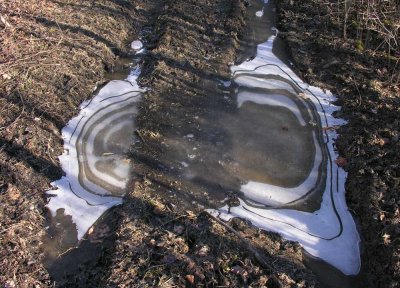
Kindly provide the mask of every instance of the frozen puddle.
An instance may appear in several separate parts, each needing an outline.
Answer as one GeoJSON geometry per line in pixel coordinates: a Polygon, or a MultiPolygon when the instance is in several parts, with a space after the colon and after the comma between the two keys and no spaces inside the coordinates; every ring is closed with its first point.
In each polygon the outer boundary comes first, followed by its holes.
{"type": "MultiPolygon", "coordinates": [[[[279,233],[288,240],[298,241],[306,251],[334,266],[347,275],[355,275],[360,271],[359,237],[354,221],[346,206],[344,185],[346,173],[333,162],[337,158],[332,141],[337,137],[335,128],[345,122],[333,117],[332,113],[340,108],[331,104],[335,99],[332,94],[304,83],[290,68],[273,53],[273,49],[278,43],[274,30],[268,28],[267,22],[271,14],[267,6],[258,1],[261,7],[255,7],[251,45],[245,47],[244,55],[252,54],[256,46],[256,57],[232,67],[232,81],[221,81],[221,90],[207,98],[208,107],[203,114],[186,116],[191,118],[182,125],[171,126],[165,133],[165,153],[160,156],[158,168],[183,184],[188,193],[180,193],[182,205],[185,201],[215,208],[207,211],[225,220],[238,217],[250,220],[254,226],[279,233]],[[239,201],[234,205],[221,207],[224,199],[234,195],[239,201]]],[[[80,114],[69,122],[62,132],[66,152],[59,158],[66,176],[52,184],[59,189],[48,191],[52,196],[48,206],[53,215],[61,211],[70,216],[77,227],[79,240],[106,210],[121,203],[130,172],[130,164],[125,155],[134,140],[134,118],[137,112],[136,106],[142,92],[132,74],[131,81],[111,81],[92,100],[82,104],[80,114]]],[[[132,43],[132,49],[141,49],[141,43],[132,43]]]]}
{"type": "Polygon", "coordinates": [[[137,112],[137,104],[143,91],[136,83],[134,74],[129,81],[118,80],[110,82],[100,90],[98,94],[89,101],[82,103],[79,115],[72,119],[62,131],[62,135],[64,142],[64,153],[59,157],[65,176],[51,184],[58,189],[46,192],[51,196],[48,207],[54,217],[59,209],[63,209],[65,214],[72,216],[72,221],[76,224],[79,240],[102,214],[111,207],[121,203],[130,172],[130,164],[125,155],[134,140],[134,119],[137,112]]]}
{"type": "Polygon", "coordinates": [[[239,56],[241,64],[231,67],[232,72],[230,81],[220,81],[218,87],[209,90],[211,94],[199,105],[200,109],[164,131],[164,153],[160,157],[160,170],[179,183],[181,190],[164,193],[165,197],[177,198],[179,205],[213,208],[206,211],[225,220],[237,217],[246,219],[259,228],[279,233],[288,240],[298,241],[308,253],[325,261],[348,275],[357,275],[360,269],[359,236],[353,219],[346,206],[344,188],[346,173],[335,164],[334,140],[337,126],[344,124],[342,120],[333,118],[332,113],[339,109],[331,103],[336,100],[332,94],[303,82],[282,59],[279,40],[271,20],[271,7],[261,1],[251,1],[254,5],[250,5],[251,25],[239,56]],[[250,61],[241,61],[249,57],[250,61]]]}
{"type": "Polygon", "coordinates": [[[224,170],[238,179],[240,183],[237,188],[227,185],[223,186],[232,189],[239,198],[238,205],[207,210],[225,220],[237,217],[246,219],[259,228],[279,233],[288,240],[298,241],[308,253],[325,261],[348,275],[358,274],[361,265],[359,246],[360,240],[354,220],[348,210],[345,199],[345,186],[346,173],[334,161],[337,157],[334,148],[337,126],[344,124],[344,120],[333,118],[332,113],[340,108],[332,104],[336,99],[332,94],[303,82],[276,54],[280,54],[280,44],[273,25],[271,4],[266,1],[253,1],[251,24],[248,34],[250,45],[243,52],[252,59],[231,67],[232,79],[229,89],[233,99],[237,105],[237,111],[231,115],[220,117],[219,123],[223,128],[225,135],[230,138],[229,152],[224,152],[228,161],[221,161],[224,170]],[[256,51],[252,52],[252,43],[256,44],[256,51]]]}
{"type": "Polygon", "coordinates": [[[238,117],[225,121],[225,128],[233,136],[232,155],[236,169],[229,169],[242,180],[239,195],[240,205],[208,210],[213,214],[225,220],[238,217],[250,220],[254,226],[267,230],[277,232],[287,239],[299,242],[310,254],[323,260],[339,269],[346,275],[356,275],[360,270],[359,237],[355,223],[346,206],[344,188],[346,173],[334,163],[337,156],[334,151],[333,141],[337,137],[334,127],[345,123],[331,114],[339,108],[330,103],[335,100],[332,94],[304,83],[294,72],[272,53],[275,36],[271,36],[267,42],[258,45],[256,57],[237,66],[232,66],[233,89],[237,99],[238,117]]]}

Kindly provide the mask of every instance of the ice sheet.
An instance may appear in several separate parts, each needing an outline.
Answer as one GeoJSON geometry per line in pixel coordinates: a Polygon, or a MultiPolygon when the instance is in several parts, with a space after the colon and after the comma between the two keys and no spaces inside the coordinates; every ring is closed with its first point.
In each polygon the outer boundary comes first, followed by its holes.
{"type": "MultiPolygon", "coordinates": [[[[334,161],[337,157],[334,148],[334,140],[337,136],[335,129],[326,129],[326,128],[344,124],[343,120],[334,118],[331,114],[341,108],[331,104],[337,99],[328,91],[323,91],[317,87],[311,86],[301,80],[294,72],[272,53],[273,44],[276,36],[271,36],[266,43],[258,44],[257,55],[253,60],[231,67],[232,77],[239,87],[253,87],[280,91],[284,90],[302,99],[308,99],[312,104],[321,122],[316,124],[321,125],[324,143],[329,154],[329,158],[326,165],[326,184],[320,209],[312,213],[287,209],[276,209],[257,207],[241,199],[239,206],[230,208],[226,206],[217,210],[207,210],[225,220],[235,217],[243,218],[251,221],[253,225],[269,231],[280,233],[284,238],[299,242],[311,255],[318,257],[336,267],[348,275],[358,274],[360,268],[359,235],[354,221],[347,207],[345,199],[345,186],[346,172],[336,165],[334,161]]],[[[246,198],[260,204],[277,205],[292,201],[299,197],[315,183],[316,167],[320,161],[320,150],[316,149],[316,156],[313,169],[308,179],[297,187],[288,188],[250,181],[242,185],[241,190],[246,198]]],[[[246,101],[262,104],[285,106],[293,112],[302,124],[306,125],[296,108],[296,104],[289,98],[279,95],[265,95],[254,93],[238,94],[238,107],[246,101]]]]}

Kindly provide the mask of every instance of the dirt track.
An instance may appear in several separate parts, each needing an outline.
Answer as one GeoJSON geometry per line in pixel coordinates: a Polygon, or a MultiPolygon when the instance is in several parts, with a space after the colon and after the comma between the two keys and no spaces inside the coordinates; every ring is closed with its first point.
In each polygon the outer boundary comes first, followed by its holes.
{"type": "MultiPolygon", "coordinates": [[[[147,177],[146,165],[137,165],[135,180],[125,205],[111,212],[115,219],[121,219],[121,223],[109,222],[117,231],[94,248],[98,255],[89,264],[67,251],[60,259],[72,258],[76,261],[66,270],[75,272],[64,279],[62,269],[50,269],[50,276],[40,261],[44,256],[41,244],[44,239],[46,222],[44,191],[48,189],[51,181],[59,178],[62,172],[56,159],[63,149],[59,131],[77,111],[79,103],[90,96],[94,85],[103,83],[105,73],[117,67],[115,58],[129,56],[129,44],[142,30],[149,53],[145,60],[142,84],[154,89],[145,96],[140,117],[138,134],[146,143],[155,143],[139,151],[156,159],[161,150],[154,136],[163,132],[161,125],[173,120],[165,115],[183,116],[181,107],[191,110],[194,103],[205,102],[204,86],[216,84],[216,77],[225,78],[229,75],[228,64],[234,60],[237,41],[244,23],[244,2],[218,1],[170,1],[163,4],[152,2],[107,1],[83,4],[77,1],[53,1],[46,3],[39,1],[27,4],[8,1],[0,7],[11,27],[2,30],[2,82],[1,155],[1,267],[2,271],[0,281],[9,287],[50,286],[54,279],[58,286],[125,286],[159,285],[174,273],[178,285],[220,284],[240,286],[249,283],[256,285],[287,285],[297,282],[301,286],[313,286],[313,278],[300,262],[301,254],[299,247],[236,221],[235,228],[248,238],[257,241],[256,247],[274,264],[268,269],[260,265],[241,240],[204,215],[198,217],[182,209],[171,211],[165,201],[151,194],[155,187],[147,177]]],[[[50,231],[56,245],[63,247],[62,232],[51,226],[50,231]]],[[[138,163],[145,158],[137,154],[138,163]]]]}
{"type": "Polygon", "coordinates": [[[146,2],[109,1],[84,2],[80,1],[1,1],[0,12],[9,25],[0,27],[0,40],[1,46],[0,65],[0,205],[0,285],[10,287],[43,287],[52,285],[48,274],[41,262],[43,254],[41,247],[42,239],[45,234],[45,191],[50,188],[50,182],[63,175],[56,157],[62,153],[62,140],[60,136],[60,130],[72,116],[78,112],[78,107],[81,102],[91,96],[94,87],[105,81],[105,72],[113,69],[115,59],[119,56],[129,54],[129,42],[136,38],[149,6],[146,2]]]}
{"type": "MultiPolygon", "coordinates": [[[[77,113],[79,104],[91,95],[94,87],[105,82],[105,73],[119,68],[115,61],[119,57],[129,57],[129,43],[142,33],[149,52],[145,58],[141,83],[153,89],[145,95],[139,118],[137,135],[143,140],[132,155],[136,162],[135,175],[124,205],[113,210],[110,215],[117,221],[105,222],[115,229],[115,233],[101,239],[102,244],[96,246],[98,257],[90,263],[85,263],[66,278],[57,274],[58,285],[70,287],[132,287],[221,285],[237,287],[251,284],[255,287],[313,287],[317,280],[301,263],[302,253],[298,245],[282,240],[276,235],[260,231],[238,220],[230,224],[272,265],[263,265],[237,236],[204,214],[196,217],[189,207],[192,199],[166,201],[160,194],[172,188],[184,196],[182,187],[166,173],[154,169],[165,148],[161,144],[174,129],[180,132],[178,122],[186,123],[190,115],[206,110],[208,93],[222,79],[229,77],[228,65],[234,61],[245,20],[245,1],[140,1],[106,0],[87,3],[73,0],[37,1],[5,1],[0,4],[0,12],[12,26],[1,27],[0,82],[0,285],[8,287],[48,287],[53,285],[47,270],[42,265],[43,252],[41,247],[46,225],[44,192],[62,173],[57,160],[62,151],[61,129],[71,117],[77,113]]],[[[369,58],[340,45],[340,37],[336,34],[337,46],[332,46],[331,35],[324,34],[324,26],[314,24],[318,9],[309,1],[303,4],[290,5],[289,1],[279,1],[280,28],[289,45],[293,60],[300,74],[309,82],[330,89],[339,95],[343,110],[340,116],[349,120],[349,125],[341,129],[337,145],[340,153],[347,159],[349,176],[347,184],[349,204],[359,222],[365,246],[363,255],[364,267],[370,287],[396,287],[399,281],[398,246],[398,202],[399,104],[398,88],[386,84],[384,75],[378,82],[378,87],[369,84],[376,76],[376,69],[392,69],[377,58],[369,58]]],[[[330,23],[328,16],[320,21],[330,23]]],[[[63,257],[75,257],[66,253],[63,257]]]]}

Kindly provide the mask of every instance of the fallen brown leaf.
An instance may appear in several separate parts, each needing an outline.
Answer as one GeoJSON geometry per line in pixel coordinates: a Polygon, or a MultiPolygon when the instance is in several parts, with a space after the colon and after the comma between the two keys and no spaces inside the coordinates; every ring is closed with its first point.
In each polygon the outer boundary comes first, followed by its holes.
{"type": "Polygon", "coordinates": [[[10,198],[10,200],[14,201],[18,200],[21,196],[21,194],[17,187],[13,185],[10,184],[7,189],[7,193],[9,198],[10,198]]]}
{"type": "Polygon", "coordinates": [[[342,167],[347,166],[348,162],[346,158],[339,156],[335,161],[335,163],[338,165],[336,166],[342,167]]]}
{"type": "Polygon", "coordinates": [[[197,254],[199,255],[197,256],[203,257],[207,256],[209,251],[210,251],[209,247],[208,246],[205,246],[201,247],[201,248],[197,254]]]}
{"type": "Polygon", "coordinates": [[[189,274],[190,275],[186,275],[185,278],[190,284],[194,284],[195,277],[194,276],[189,274]]]}

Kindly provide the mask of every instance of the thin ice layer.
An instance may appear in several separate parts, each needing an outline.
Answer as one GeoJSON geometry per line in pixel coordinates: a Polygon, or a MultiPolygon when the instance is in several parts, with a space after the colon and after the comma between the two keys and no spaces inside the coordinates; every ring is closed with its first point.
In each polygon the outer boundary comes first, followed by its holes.
{"type": "MultiPolygon", "coordinates": [[[[302,200],[301,196],[313,183],[312,177],[316,175],[319,156],[315,157],[313,168],[309,178],[303,183],[296,187],[281,187],[263,183],[249,182],[242,185],[241,190],[244,196],[238,207],[224,207],[220,209],[210,211],[226,220],[236,216],[250,220],[252,224],[263,229],[279,233],[284,237],[290,240],[297,241],[313,256],[318,257],[336,267],[347,275],[358,274],[360,267],[359,243],[360,239],[354,221],[346,206],[344,185],[347,174],[332,161],[336,156],[333,145],[333,140],[337,136],[335,130],[326,128],[343,124],[344,120],[333,118],[332,113],[340,108],[331,104],[335,99],[330,92],[324,92],[320,89],[306,84],[287,66],[272,53],[275,36],[273,36],[266,42],[258,45],[257,56],[252,60],[231,68],[236,85],[281,91],[285,90],[289,93],[294,93],[300,98],[308,100],[314,108],[320,123],[310,123],[314,125],[320,125],[324,144],[329,156],[324,168],[326,180],[325,189],[322,196],[322,202],[319,210],[312,213],[287,209],[272,209],[250,204],[277,204],[296,199],[302,200]],[[270,81],[271,77],[277,81],[270,81]],[[243,201],[247,199],[253,202],[243,201]]],[[[278,95],[268,99],[264,99],[262,93],[239,95],[238,102],[239,107],[246,101],[271,105],[286,105],[300,119],[300,114],[296,110],[293,101],[283,98],[276,102],[278,95]]],[[[264,95],[265,98],[271,95],[264,95]]]]}
{"type": "Polygon", "coordinates": [[[119,81],[112,81],[102,88],[98,94],[89,101],[83,102],[79,115],[69,121],[62,131],[62,136],[64,140],[64,153],[59,157],[61,165],[65,173],[64,177],[51,184],[58,189],[46,192],[51,196],[48,206],[54,217],[58,209],[64,209],[64,213],[72,216],[72,220],[76,224],[78,232],[78,239],[82,238],[85,233],[106,210],[115,205],[121,204],[126,185],[128,180],[130,165],[128,159],[124,156],[133,140],[134,124],[134,117],[137,112],[136,105],[143,90],[137,86],[135,81],[119,81]]]}

